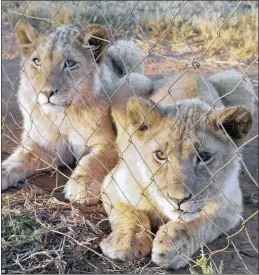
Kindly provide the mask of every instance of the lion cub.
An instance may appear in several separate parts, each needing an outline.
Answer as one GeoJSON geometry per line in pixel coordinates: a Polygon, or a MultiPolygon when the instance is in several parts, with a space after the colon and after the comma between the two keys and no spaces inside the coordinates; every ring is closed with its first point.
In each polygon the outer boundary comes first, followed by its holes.
{"type": "MultiPolygon", "coordinates": [[[[120,162],[104,180],[102,195],[105,209],[109,216],[112,232],[108,237],[101,242],[102,252],[113,259],[128,260],[144,257],[152,252],[152,259],[157,265],[167,268],[177,269],[186,265],[192,256],[202,245],[212,241],[221,234],[227,232],[238,224],[242,217],[242,197],[238,180],[240,166],[235,145],[239,147],[247,136],[252,124],[252,117],[250,112],[247,108],[242,106],[224,107],[220,97],[223,93],[230,92],[243,77],[234,71],[228,71],[213,76],[207,80],[207,85],[203,79],[192,73],[186,74],[173,86],[169,96],[167,84],[161,88],[148,100],[141,98],[132,98],[128,102],[125,116],[118,108],[112,111],[118,130],[117,144],[120,150],[121,158],[120,162]],[[214,101],[217,107],[214,111],[211,106],[214,101]],[[217,90],[216,86],[221,86],[221,90],[217,90]],[[172,99],[172,95],[176,100],[176,104],[172,99]],[[154,104],[159,101],[164,104],[154,104]]],[[[235,92],[237,97],[244,93],[251,101],[251,92],[248,84],[242,82],[235,92]]],[[[224,100],[234,101],[232,96],[224,100]]],[[[169,80],[174,84],[176,78],[169,80]]]]}
{"type": "Polygon", "coordinates": [[[81,203],[92,204],[98,202],[100,193],[100,185],[106,174],[116,165],[118,156],[114,144],[116,135],[110,113],[111,96],[120,88],[119,92],[123,94],[123,87],[131,87],[135,91],[148,92],[151,87],[150,80],[144,76],[144,66],[143,62],[137,67],[141,60],[141,51],[132,42],[120,41],[111,46],[107,43],[108,33],[104,28],[98,25],[88,25],[83,31],[72,25],[62,26],[39,33],[38,31],[25,21],[19,21],[16,27],[16,37],[22,56],[22,65],[21,80],[17,96],[20,109],[23,116],[23,131],[20,144],[13,154],[2,163],[2,190],[16,186],[17,182],[42,170],[51,170],[63,165],[67,166],[77,160],[77,164],[65,187],[65,195],[67,199],[81,203]],[[127,77],[129,71],[133,72],[127,77]]]}

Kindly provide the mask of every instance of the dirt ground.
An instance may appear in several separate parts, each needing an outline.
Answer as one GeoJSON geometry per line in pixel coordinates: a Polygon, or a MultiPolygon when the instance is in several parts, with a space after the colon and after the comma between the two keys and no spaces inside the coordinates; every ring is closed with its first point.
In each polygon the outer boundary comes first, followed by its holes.
{"type": "MultiPolygon", "coordinates": [[[[97,206],[78,209],[62,201],[61,189],[50,195],[54,187],[65,184],[66,178],[55,173],[40,175],[30,179],[25,185],[21,185],[18,189],[2,193],[2,271],[6,273],[18,272],[23,273],[64,273],[153,273],[158,274],[173,273],[156,267],[150,262],[150,258],[126,263],[111,261],[103,256],[99,247],[100,240],[111,231],[101,204],[97,206]],[[17,226],[12,235],[8,230],[13,230],[13,223],[17,218],[17,226]],[[28,220],[26,225],[22,221],[18,222],[18,217],[28,220]],[[23,228],[18,228],[21,223],[23,228]]],[[[19,56],[15,47],[10,50],[12,39],[8,29],[3,28],[2,33],[2,154],[2,160],[11,154],[20,137],[22,119],[17,105],[16,96],[20,70],[19,56]]],[[[258,273],[258,236],[258,214],[249,219],[244,229],[231,239],[229,247],[215,254],[212,259],[218,264],[222,259],[224,264],[224,273],[258,273]]],[[[240,181],[244,197],[244,219],[248,218],[258,210],[258,188],[243,167],[240,176],[240,181]]],[[[146,61],[148,75],[159,75],[159,70],[155,62],[161,66],[168,73],[185,68],[185,65],[177,60],[188,59],[189,55],[175,58],[172,53],[166,58],[160,56],[150,57],[146,61]]],[[[249,172],[256,182],[258,182],[258,140],[256,138],[245,146],[242,158],[249,172]]],[[[208,247],[212,251],[217,251],[226,247],[227,241],[225,236],[221,236],[208,247]]],[[[202,72],[207,75],[222,69],[222,64],[209,63],[201,67],[202,72]]],[[[248,72],[253,82],[255,90],[258,96],[258,87],[257,64],[248,72]]],[[[255,137],[258,133],[258,106],[255,102],[254,122],[250,137],[255,137]]],[[[176,273],[189,273],[189,269],[182,269],[176,273]]],[[[232,232],[238,232],[241,225],[232,232]]],[[[199,257],[201,253],[197,253],[195,257],[199,257]]],[[[225,67],[230,67],[226,62],[225,67]]],[[[206,249],[205,253],[211,254],[206,249]]]]}

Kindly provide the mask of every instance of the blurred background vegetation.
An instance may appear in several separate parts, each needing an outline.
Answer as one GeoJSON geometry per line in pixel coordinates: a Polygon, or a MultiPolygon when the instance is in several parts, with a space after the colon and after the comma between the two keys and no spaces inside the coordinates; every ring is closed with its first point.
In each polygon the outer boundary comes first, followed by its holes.
{"type": "Polygon", "coordinates": [[[96,23],[104,25],[117,37],[123,36],[124,38],[133,37],[142,41],[148,39],[149,43],[156,43],[159,37],[159,43],[167,44],[172,46],[172,51],[180,54],[186,50],[186,42],[192,47],[194,52],[200,49],[209,49],[207,56],[223,54],[226,52],[225,44],[235,58],[241,61],[250,60],[257,56],[258,52],[258,1],[246,1],[242,2],[236,1],[189,1],[186,3],[182,1],[99,1],[7,1],[2,3],[2,17],[4,21],[10,21],[13,25],[25,15],[40,30],[62,24],[78,24],[82,26],[88,23],[96,23]],[[219,37],[217,37],[217,32],[219,28],[219,37]]]}

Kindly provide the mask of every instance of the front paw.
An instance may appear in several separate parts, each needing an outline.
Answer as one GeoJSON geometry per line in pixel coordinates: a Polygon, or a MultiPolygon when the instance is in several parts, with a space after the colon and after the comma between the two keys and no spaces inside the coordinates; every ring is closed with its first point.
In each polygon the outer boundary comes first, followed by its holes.
{"type": "Polygon", "coordinates": [[[16,173],[12,172],[11,166],[10,166],[4,162],[3,162],[2,166],[1,175],[1,189],[2,191],[7,189],[11,187],[16,187],[19,179],[18,180],[18,176],[16,180],[15,174],[16,173]]]}
{"type": "Polygon", "coordinates": [[[151,252],[152,246],[152,238],[143,232],[141,233],[123,232],[123,228],[119,229],[121,230],[113,231],[105,240],[104,238],[100,244],[100,246],[104,254],[110,258],[116,260],[128,261],[136,259],[144,258],[146,256],[151,252]]]}
{"type": "Polygon", "coordinates": [[[175,228],[172,228],[172,226],[165,225],[161,226],[155,237],[153,244],[152,255],[152,261],[159,266],[168,269],[178,269],[187,265],[192,254],[192,242],[193,240],[188,229],[179,224],[175,224],[175,228]]]}
{"type": "Polygon", "coordinates": [[[80,204],[91,205],[96,204],[99,202],[100,198],[100,186],[101,185],[96,182],[92,182],[88,183],[87,179],[80,179],[76,180],[71,178],[66,184],[64,189],[64,193],[66,200],[67,198],[70,202],[74,202],[80,204]]]}

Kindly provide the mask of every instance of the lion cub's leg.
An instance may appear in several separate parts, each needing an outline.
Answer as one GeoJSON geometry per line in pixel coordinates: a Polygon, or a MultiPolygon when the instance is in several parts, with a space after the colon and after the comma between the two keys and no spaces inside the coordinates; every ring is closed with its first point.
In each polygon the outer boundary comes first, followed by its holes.
{"type": "Polygon", "coordinates": [[[144,257],[148,255],[151,251],[152,247],[152,236],[150,232],[150,222],[148,217],[146,213],[138,210],[133,210],[130,206],[120,203],[116,203],[112,209],[110,213],[109,218],[112,228],[112,232],[107,238],[102,241],[100,245],[102,250],[104,254],[113,259],[118,259],[124,261],[131,260],[144,257]]]}
{"type": "Polygon", "coordinates": [[[91,152],[83,157],[81,159],[71,175],[70,180],[66,184],[64,191],[66,198],[73,202],[90,205],[98,203],[100,196],[101,185],[104,178],[113,168],[117,164],[118,154],[114,146],[104,145],[102,146],[96,146],[90,148],[91,152]]]}
{"type": "MultiPolygon", "coordinates": [[[[16,149],[13,154],[8,157],[2,164],[2,179],[1,190],[5,190],[10,187],[16,186],[18,182],[25,179],[25,178],[37,173],[37,169],[47,168],[45,167],[49,166],[44,162],[40,160],[44,160],[48,163],[52,163],[51,158],[46,155],[46,153],[39,149],[32,141],[28,141],[25,146],[21,146],[16,149]]],[[[44,171],[51,170],[49,169],[45,169],[44,171]]]]}

